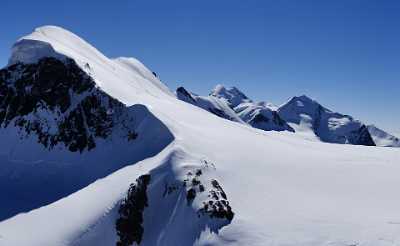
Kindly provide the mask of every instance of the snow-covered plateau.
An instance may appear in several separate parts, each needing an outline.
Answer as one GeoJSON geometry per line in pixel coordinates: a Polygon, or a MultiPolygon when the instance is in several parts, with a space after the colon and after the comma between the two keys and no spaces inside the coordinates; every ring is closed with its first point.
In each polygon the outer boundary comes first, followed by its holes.
{"type": "Polygon", "coordinates": [[[219,86],[208,96],[202,97],[181,89],[174,95],[155,74],[134,58],[108,58],[81,38],[59,27],[44,25],[16,42],[8,65],[0,73],[0,246],[127,245],[165,246],[174,245],[232,245],[279,246],[283,245],[370,246],[400,245],[400,199],[396,196],[400,181],[400,148],[395,148],[396,138],[375,127],[365,125],[349,116],[332,112],[308,97],[294,97],[279,108],[263,102],[255,103],[238,90],[219,86]]]}

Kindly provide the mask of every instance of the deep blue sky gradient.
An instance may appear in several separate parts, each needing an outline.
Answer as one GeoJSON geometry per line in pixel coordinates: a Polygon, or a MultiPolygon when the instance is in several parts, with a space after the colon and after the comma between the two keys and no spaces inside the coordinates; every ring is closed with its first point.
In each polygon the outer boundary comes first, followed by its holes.
{"type": "Polygon", "coordinates": [[[37,26],[52,24],[61,26],[74,32],[88,41],[109,57],[134,56],[157,73],[172,90],[181,85],[200,94],[207,94],[216,83],[237,86],[249,96],[257,100],[266,100],[279,105],[292,96],[306,94],[333,110],[352,115],[366,122],[375,124],[391,132],[400,133],[400,1],[360,0],[315,1],[303,0],[246,1],[240,0],[204,0],[200,1],[182,0],[139,1],[135,0],[93,1],[70,0],[66,1],[43,0],[31,1],[15,1],[3,0],[0,5],[0,66],[5,65],[10,54],[10,48],[16,39],[30,32],[37,26]]]}

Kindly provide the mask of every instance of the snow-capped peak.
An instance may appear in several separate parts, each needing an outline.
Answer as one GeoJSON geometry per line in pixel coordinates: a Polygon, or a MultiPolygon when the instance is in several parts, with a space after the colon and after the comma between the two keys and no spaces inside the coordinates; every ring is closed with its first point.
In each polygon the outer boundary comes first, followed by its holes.
{"type": "Polygon", "coordinates": [[[361,122],[348,115],[333,112],[323,106],[316,101],[304,95],[300,96],[291,98],[288,102],[279,107],[278,112],[281,117],[288,122],[298,131],[304,131],[304,130],[312,132],[323,141],[335,143],[346,143],[376,146],[366,126],[361,122]]]}
{"type": "Polygon", "coordinates": [[[302,96],[296,96],[292,97],[285,103],[280,106],[280,107],[284,107],[286,105],[296,105],[297,107],[301,107],[310,108],[308,107],[315,108],[321,105],[318,102],[311,98],[305,95],[300,95],[302,96]]]}
{"type": "Polygon", "coordinates": [[[103,62],[109,59],[95,48],[79,37],[71,32],[60,27],[54,26],[43,26],[35,29],[32,33],[21,38],[13,45],[11,57],[9,61],[9,65],[19,62],[26,63],[35,63],[40,59],[44,57],[55,57],[57,58],[63,55],[72,58],[79,63],[85,63],[92,58],[96,58],[103,62]]]}
{"type": "Polygon", "coordinates": [[[53,57],[59,60],[72,59],[78,66],[92,77],[97,86],[111,96],[128,105],[131,105],[139,102],[138,98],[132,97],[133,90],[136,95],[147,94],[158,97],[174,97],[171,91],[140,62],[132,58],[122,58],[114,60],[110,59],[84,40],[71,32],[56,26],[45,26],[34,29],[34,32],[19,39],[14,45],[12,49],[12,54],[9,60],[9,66],[18,63],[23,63],[27,64],[36,63],[41,59],[47,57],[53,57]],[[112,79],[116,77],[120,78],[118,80],[112,79]]]}
{"type": "Polygon", "coordinates": [[[211,91],[210,95],[216,97],[225,99],[228,103],[230,107],[234,108],[235,107],[241,103],[246,102],[251,102],[251,101],[245,94],[235,87],[230,87],[226,88],[226,87],[220,84],[219,84],[211,91]]]}

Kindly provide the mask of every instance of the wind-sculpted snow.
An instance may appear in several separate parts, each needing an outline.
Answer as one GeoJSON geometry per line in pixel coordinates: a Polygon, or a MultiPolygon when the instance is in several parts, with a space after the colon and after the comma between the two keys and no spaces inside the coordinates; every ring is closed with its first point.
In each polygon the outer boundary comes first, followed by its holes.
{"type": "Polygon", "coordinates": [[[150,94],[162,98],[173,95],[168,88],[154,76],[148,76],[148,69],[135,59],[123,58],[114,60],[108,58],[88,43],[76,35],[62,28],[54,26],[44,26],[36,29],[33,33],[23,37],[14,45],[9,64],[11,65],[18,62],[26,64],[35,63],[42,58],[51,56],[58,59],[66,57],[72,59],[83,70],[87,71],[92,77],[97,86],[99,87],[109,95],[125,104],[130,105],[141,102],[133,95],[139,95],[143,93],[150,94]]]}

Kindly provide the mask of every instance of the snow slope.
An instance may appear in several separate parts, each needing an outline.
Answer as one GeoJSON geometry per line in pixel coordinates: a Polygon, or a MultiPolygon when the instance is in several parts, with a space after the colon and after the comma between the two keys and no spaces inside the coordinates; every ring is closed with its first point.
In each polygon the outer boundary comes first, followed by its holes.
{"type": "MultiPolygon", "coordinates": [[[[398,176],[400,169],[400,149],[334,144],[307,141],[296,135],[284,132],[267,132],[216,117],[197,107],[174,98],[155,78],[151,79],[140,75],[136,70],[107,59],[94,52],[81,63],[97,64],[91,74],[101,88],[114,97],[129,105],[139,103],[145,105],[168,129],[174,137],[173,141],[156,155],[122,168],[66,197],[50,204],[0,222],[0,245],[112,245],[116,242],[115,222],[118,217],[118,206],[129,187],[140,175],[151,173],[155,180],[149,187],[149,205],[144,214],[144,230],[143,245],[333,245],[347,246],[352,245],[400,245],[400,201],[397,197],[397,188],[400,184],[398,176]],[[158,180],[179,180],[188,169],[201,166],[205,159],[214,166],[208,175],[218,181],[225,191],[235,215],[231,223],[215,231],[214,226],[197,218],[179,200],[179,193],[173,198],[162,199],[158,180]]],[[[65,42],[72,45],[75,38],[59,28],[45,27],[35,31],[39,33],[52,33],[45,36],[34,34],[35,38],[51,44],[57,53],[78,60],[88,51],[79,49],[82,44],[67,48],[56,45],[59,41],[48,38],[64,35],[65,42]]],[[[202,197],[196,197],[192,207],[195,208],[202,197]]]]}
{"type": "Polygon", "coordinates": [[[400,147],[400,139],[380,129],[373,125],[368,125],[370,126],[367,126],[370,133],[374,141],[377,145],[377,146],[388,147],[400,147]]]}

